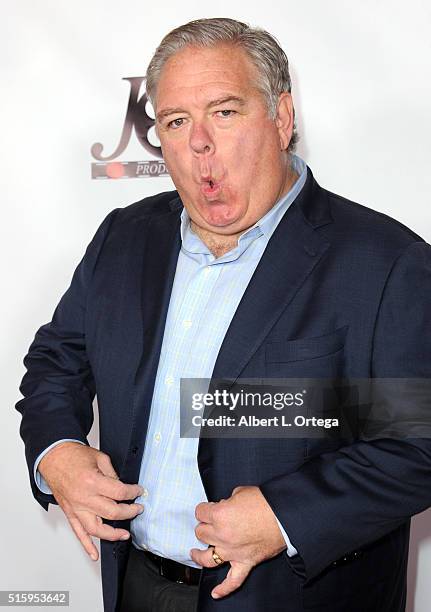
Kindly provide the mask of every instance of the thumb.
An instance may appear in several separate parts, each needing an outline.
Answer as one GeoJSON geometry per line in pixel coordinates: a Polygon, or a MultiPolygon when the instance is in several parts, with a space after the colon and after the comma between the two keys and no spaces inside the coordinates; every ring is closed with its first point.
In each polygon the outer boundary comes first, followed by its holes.
{"type": "Polygon", "coordinates": [[[100,452],[97,455],[97,465],[102,474],[109,477],[116,479],[120,479],[116,472],[112,464],[110,457],[106,453],[100,452]]]}
{"type": "Polygon", "coordinates": [[[224,581],[215,587],[211,593],[212,596],[215,600],[228,595],[239,588],[243,583],[252,569],[252,566],[230,560],[231,567],[224,581]]]}

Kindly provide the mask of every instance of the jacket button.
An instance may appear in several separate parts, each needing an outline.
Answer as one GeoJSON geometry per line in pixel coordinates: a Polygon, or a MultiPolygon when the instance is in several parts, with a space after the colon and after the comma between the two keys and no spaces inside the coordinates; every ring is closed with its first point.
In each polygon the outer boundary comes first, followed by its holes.
{"type": "Polygon", "coordinates": [[[139,449],[139,447],[138,446],[134,446],[131,450],[131,453],[134,455],[136,455],[139,449]]]}

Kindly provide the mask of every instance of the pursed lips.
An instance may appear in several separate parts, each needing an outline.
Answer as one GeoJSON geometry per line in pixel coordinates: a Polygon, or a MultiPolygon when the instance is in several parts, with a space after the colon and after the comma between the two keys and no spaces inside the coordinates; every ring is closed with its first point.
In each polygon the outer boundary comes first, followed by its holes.
{"type": "Polygon", "coordinates": [[[201,191],[204,196],[209,197],[218,195],[221,190],[221,182],[216,182],[213,178],[209,178],[201,182],[201,191]]]}

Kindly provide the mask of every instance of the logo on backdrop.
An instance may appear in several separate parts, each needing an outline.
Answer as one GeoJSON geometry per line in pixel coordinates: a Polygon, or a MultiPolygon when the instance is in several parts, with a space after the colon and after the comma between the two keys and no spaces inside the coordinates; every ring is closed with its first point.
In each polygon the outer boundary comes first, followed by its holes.
{"type": "Polygon", "coordinates": [[[139,96],[140,90],[144,77],[127,77],[122,80],[129,81],[130,87],[129,99],[120,139],[114,151],[110,154],[104,154],[104,145],[98,142],[93,144],[91,148],[91,154],[96,161],[91,164],[92,179],[144,178],[169,175],[163,160],[160,146],[151,143],[149,137],[150,130],[154,127],[155,121],[147,112],[147,105],[148,99],[145,93],[139,96]],[[138,141],[146,152],[152,155],[155,159],[136,161],[122,161],[118,160],[129,144],[133,131],[138,141]]]}

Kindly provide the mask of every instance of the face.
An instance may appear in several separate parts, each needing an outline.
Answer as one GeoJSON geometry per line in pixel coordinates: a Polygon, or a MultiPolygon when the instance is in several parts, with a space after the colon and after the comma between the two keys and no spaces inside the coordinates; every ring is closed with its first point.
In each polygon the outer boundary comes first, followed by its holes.
{"type": "Polygon", "coordinates": [[[256,87],[257,71],[243,50],[224,45],[209,49],[187,47],[170,58],[163,67],[157,89],[155,105],[157,132],[166,164],[184,205],[194,223],[205,231],[225,235],[236,234],[250,227],[265,214],[288,188],[291,175],[286,150],[290,140],[293,124],[292,98],[287,93],[280,95],[277,119],[270,119],[265,98],[256,87]]]}

